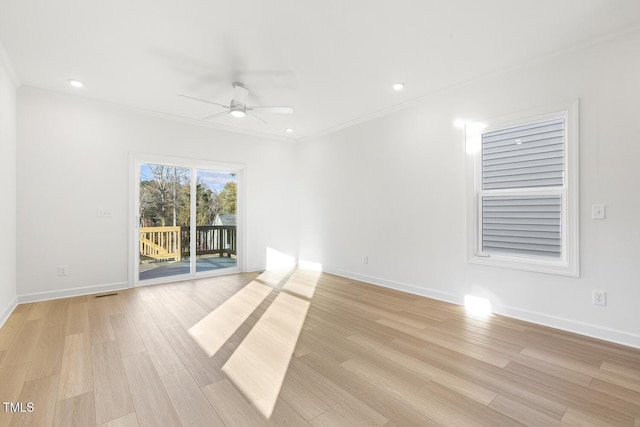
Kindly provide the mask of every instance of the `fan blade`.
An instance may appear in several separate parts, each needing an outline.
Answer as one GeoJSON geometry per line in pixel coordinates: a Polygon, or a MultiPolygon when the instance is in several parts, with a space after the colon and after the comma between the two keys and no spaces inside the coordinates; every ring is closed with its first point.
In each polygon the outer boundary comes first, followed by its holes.
{"type": "Polygon", "coordinates": [[[251,116],[256,118],[266,124],[268,123],[268,122],[257,115],[252,113],[247,113],[251,116]]]}
{"type": "Polygon", "coordinates": [[[230,112],[226,111],[224,111],[211,115],[207,116],[203,118],[202,119],[202,120],[206,120],[214,118],[220,116],[224,114],[228,114],[230,112]]]}
{"type": "Polygon", "coordinates": [[[178,95],[185,98],[196,100],[199,101],[204,102],[222,107],[227,109],[231,108],[229,106],[212,101],[187,95],[182,94],[178,95]]]}
{"type": "Polygon", "coordinates": [[[233,99],[236,103],[245,106],[248,98],[249,91],[240,83],[236,82],[233,84],[234,90],[234,97],[233,99]]]}
{"type": "Polygon", "coordinates": [[[247,106],[246,109],[249,110],[259,110],[270,113],[283,114],[292,114],[293,112],[293,107],[287,106],[247,106]]]}

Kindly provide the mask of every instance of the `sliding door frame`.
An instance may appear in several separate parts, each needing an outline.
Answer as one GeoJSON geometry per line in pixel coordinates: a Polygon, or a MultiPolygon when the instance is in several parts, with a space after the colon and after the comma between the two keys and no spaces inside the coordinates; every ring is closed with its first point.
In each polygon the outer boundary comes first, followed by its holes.
{"type": "Polygon", "coordinates": [[[191,280],[197,278],[244,272],[246,271],[246,211],[245,207],[246,181],[246,165],[155,154],[131,152],[129,156],[129,165],[130,175],[129,184],[128,235],[128,282],[130,287],[142,286],[186,280],[191,280]],[[139,225],[140,168],[141,164],[154,164],[191,169],[190,212],[190,273],[140,281],[139,276],[139,225]],[[237,195],[236,204],[237,262],[236,267],[198,272],[196,270],[196,241],[195,237],[196,229],[196,201],[197,170],[231,172],[236,174],[237,195]]]}

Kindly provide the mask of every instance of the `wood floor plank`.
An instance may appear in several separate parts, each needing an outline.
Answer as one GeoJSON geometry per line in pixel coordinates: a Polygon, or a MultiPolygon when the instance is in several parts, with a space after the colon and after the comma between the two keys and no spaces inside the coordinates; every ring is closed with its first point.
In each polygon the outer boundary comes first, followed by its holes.
{"type": "Polygon", "coordinates": [[[50,308],[54,301],[41,301],[30,304],[26,320],[44,320],[47,315],[50,308]]]}
{"type": "Polygon", "coordinates": [[[519,363],[525,365],[542,372],[546,372],[558,378],[562,378],[563,381],[566,381],[583,386],[589,386],[593,379],[593,377],[566,367],[559,366],[542,361],[538,359],[527,356],[523,354],[519,354],[513,358],[513,362],[519,363]]]}
{"type": "Polygon", "coordinates": [[[98,427],[139,427],[139,426],[135,412],[102,424],[98,427]]]}
{"type": "Polygon", "coordinates": [[[528,406],[545,414],[559,419],[566,410],[566,406],[553,400],[530,389],[525,381],[512,374],[492,365],[487,364],[465,354],[430,344],[426,346],[418,342],[408,342],[404,340],[396,340],[388,345],[417,359],[426,358],[432,365],[449,372],[455,372],[457,376],[464,378],[488,390],[505,395],[518,402],[528,406]]]}
{"type": "Polygon", "coordinates": [[[147,353],[139,353],[122,359],[127,380],[132,397],[139,425],[142,427],[148,426],[153,427],[161,425],[165,427],[180,426],[181,423],[169,397],[166,392],[150,358],[147,353]]]}
{"type": "Polygon", "coordinates": [[[614,426],[629,426],[633,424],[628,423],[612,422],[611,420],[607,420],[594,415],[586,414],[574,409],[569,408],[566,412],[562,419],[562,422],[569,426],[578,427],[591,427],[614,426]]]}
{"type": "Polygon", "coordinates": [[[14,311],[9,317],[4,324],[0,330],[0,351],[4,351],[8,349],[11,345],[19,330],[22,326],[27,316],[26,312],[18,312],[14,311]]]}
{"type": "Polygon", "coordinates": [[[123,309],[126,313],[133,324],[136,325],[148,322],[153,322],[153,318],[150,316],[145,307],[145,301],[140,294],[137,289],[129,289],[125,290],[119,291],[121,297],[120,304],[123,309]]]}
{"type": "Polygon", "coordinates": [[[185,368],[182,362],[168,342],[163,333],[155,323],[145,323],[137,325],[137,329],[148,354],[159,375],[163,376],[170,373],[179,371],[185,368]]]}
{"type": "Polygon", "coordinates": [[[546,415],[532,409],[526,406],[502,396],[497,396],[491,403],[489,406],[503,414],[528,426],[535,427],[561,427],[565,424],[559,420],[546,415]]]}
{"type": "Polygon", "coordinates": [[[161,299],[153,295],[155,288],[153,289],[148,289],[142,294],[141,303],[144,309],[144,313],[147,313],[149,317],[158,328],[162,329],[180,325],[175,318],[170,312],[168,312],[161,299]]]}
{"type": "Polygon", "coordinates": [[[605,394],[625,401],[631,404],[639,405],[640,401],[640,392],[635,391],[607,382],[598,379],[594,379],[589,385],[590,388],[601,392],[605,394]]]}
{"type": "Polygon", "coordinates": [[[23,323],[11,345],[7,350],[0,364],[1,367],[17,365],[22,363],[29,362],[33,359],[38,340],[42,331],[42,326],[45,320],[41,318],[34,320],[27,320],[23,323]]]}
{"type": "Polygon", "coordinates": [[[403,396],[415,393],[416,390],[425,385],[429,381],[418,376],[414,377],[416,381],[411,381],[410,377],[405,375],[401,377],[397,371],[386,369],[389,365],[386,366],[364,360],[354,359],[339,364],[344,368],[359,376],[376,387],[379,388],[384,388],[400,396],[403,396]]]}
{"type": "Polygon", "coordinates": [[[28,374],[27,381],[54,375],[58,375],[60,372],[63,354],[65,325],[62,323],[51,322],[49,326],[45,326],[42,330],[35,351],[37,355],[33,360],[28,374]]]}
{"type": "Polygon", "coordinates": [[[634,365],[630,366],[625,366],[621,364],[610,361],[606,361],[601,364],[600,368],[602,371],[606,371],[630,377],[640,382],[640,359],[634,365]]]}
{"type": "Polygon", "coordinates": [[[440,424],[463,425],[479,425],[497,427],[508,427],[523,426],[526,425],[489,407],[478,403],[446,387],[434,382],[430,382],[419,390],[410,401],[414,409],[421,412],[427,417],[435,420],[440,424]]]}
{"type": "Polygon", "coordinates": [[[123,357],[143,352],[145,351],[145,346],[133,322],[129,318],[127,314],[121,313],[111,315],[110,319],[115,338],[121,355],[123,357]]]}
{"type": "Polygon", "coordinates": [[[70,300],[66,298],[51,301],[51,305],[47,314],[45,318],[44,326],[47,327],[54,325],[60,325],[64,326],[67,320],[70,304],[70,300]]]}
{"type": "Polygon", "coordinates": [[[72,335],[82,333],[90,333],[88,306],[88,303],[84,300],[73,303],[70,303],[67,313],[66,331],[66,335],[72,335]]]}
{"type": "Polygon", "coordinates": [[[91,346],[91,358],[93,371],[94,393],[95,400],[96,420],[97,424],[101,424],[134,412],[134,408],[127,380],[117,345],[115,341],[111,341],[91,346]]]}
{"type": "MultiPolygon", "coordinates": [[[[339,414],[333,410],[328,410],[322,414],[312,420],[310,424],[314,427],[354,427],[354,424],[345,419],[339,414]]],[[[389,423],[385,424],[386,427],[389,423]]]]}
{"type": "MultiPolygon", "coordinates": [[[[304,382],[307,387],[313,393],[343,417],[356,425],[362,425],[360,424],[382,426],[389,420],[372,408],[342,388],[313,368],[302,362],[291,367],[289,373],[300,381],[304,382]]],[[[306,359],[314,354],[310,354],[301,359],[306,359]]]]}
{"type": "Polygon", "coordinates": [[[261,415],[247,401],[235,388],[227,379],[202,387],[203,392],[226,426],[241,427],[263,427],[267,426],[261,415]]]}
{"type": "MultiPolygon", "coordinates": [[[[1,402],[18,402],[22,391],[29,368],[29,363],[26,362],[21,364],[3,367],[0,367],[0,396],[1,402]]],[[[11,423],[12,414],[5,411],[4,407],[0,407],[0,427],[6,427],[11,423]]]]}
{"type": "Polygon", "coordinates": [[[87,394],[94,390],[93,372],[90,341],[88,333],[78,333],[80,334],[67,335],[64,340],[64,345],[58,392],[58,400],[64,400],[76,396],[87,394]]]}
{"type": "Polygon", "coordinates": [[[91,343],[93,345],[114,341],[115,341],[115,337],[110,320],[110,315],[109,311],[103,308],[99,308],[95,307],[88,310],[89,328],[91,343]]]}
{"type": "MultiPolygon", "coordinates": [[[[321,356],[314,352],[303,359],[293,361],[289,374],[291,378],[299,377],[301,365],[306,365],[324,376],[346,392],[354,396],[368,408],[375,408],[375,411],[390,421],[404,427],[423,427],[425,423],[424,416],[412,408],[404,401],[386,389],[373,387],[372,384],[338,365],[329,358],[321,356]]],[[[354,418],[351,423],[356,422],[354,418]]]]}
{"type": "Polygon", "coordinates": [[[25,382],[18,401],[26,405],[29,402],[33,403],[33,412],[17,412],[13,414],[11,421],[10,426],[49,426],[53,424],[55,411],[57,386],[58,376],[51,376],[25,382]]]}
{"type": "Polygon", "coordinates": [[[181,326],[175,326],[177,327],[167,328],[162,331],[170,345],[199,386],[202,387],[224,379],[224,375],[220,371],[218,364],[213,360],[207,356],[205,352],[181,326]]]}
{"type": "Polygon", "coordinates": [[[303,383],[294,377],[290,375],[284,381],[281,393],[281,397],[285,400],[299,413],[308,421],[310,421],[315,418],[328,411],[331,408],[326,403],[306,388],[303,383]]]}
{"type": "Polygon", "coordinates": [[[306,420],[283,399],[278,399],[272,414],[268,420],[266,420],[267,424],[274,427],[309,427],[310,425],[306,420]]]}
{"type": "Polygon", "coordinates": [[[162,376],[161,380],[183,426],[202,426],[223,425],[222,421],[203,393],[198,385],[186,369],[162,376]]]}
{"type": "Polygon", "coordinates": [[[63,400],[59,400],[56,405],[54,423],[54,427],[92,427],[96,426],[95,407],[95,402],[93,392],[83,394],[63,400]]]}
{"type": "Polygon", "coordinates": [[[357,336],[350,336],[349,340],[358,344],[365,348],[391,360],[433,381],[435,381],[479,402],[485,404],[489,404],[498,394],[466,379],[452,374],[444,370],[383,345],[365,337],[357,336]]]}

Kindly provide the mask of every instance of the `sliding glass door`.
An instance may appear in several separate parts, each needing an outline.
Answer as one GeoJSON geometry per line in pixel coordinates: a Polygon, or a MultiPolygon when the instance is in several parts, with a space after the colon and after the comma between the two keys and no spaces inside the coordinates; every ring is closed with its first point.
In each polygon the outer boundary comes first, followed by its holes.
{"type": "Polygon", "coordinates": [[[135,192],[136,218],[134,274],[136,283],[148,284],[179,280],[208,275],[225,274],[241,271],[239,264],[239,221],[238,190],[242,169],[236,166],[216,165],[196,166],[197,162],[182,160],[159,161],[135,159],[134,163],[135,173],[135,192]]]}
{"type": "Polygon", "coordinates": [[[237,222],[236,218],[237,192],[237,181],[235,173],[207,170],[196,170],[196,187],[197,196],[196,209],[196,272],[211,271],[236,267],[237,263],[237,222]]]}

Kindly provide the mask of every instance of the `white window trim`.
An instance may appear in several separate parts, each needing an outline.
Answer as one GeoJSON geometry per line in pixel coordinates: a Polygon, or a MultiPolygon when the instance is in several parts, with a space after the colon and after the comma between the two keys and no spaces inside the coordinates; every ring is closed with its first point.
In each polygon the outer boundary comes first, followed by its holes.
{"type": "Polygon", "coordinates": [[[575,101],[542,108],[515,115],[465,124],[467,164],[467,256],[468,263],[491,266],[578,277],[579,273],[579,124],[579,101],[575,101]],[[482,216],[479,198],[481,193],[481,142],[482,134],[494,130],[519,126],[529,123],[550,120],[556,118],[565,118],[565,181],[563,187],[546,189],[525,189],[493,191],[495,195],[524,194],[558,194],[562,196],[562,210],[563,252],[560,261],[533,257],[486,254],[481,253],[481,226],[482,216]]]}

